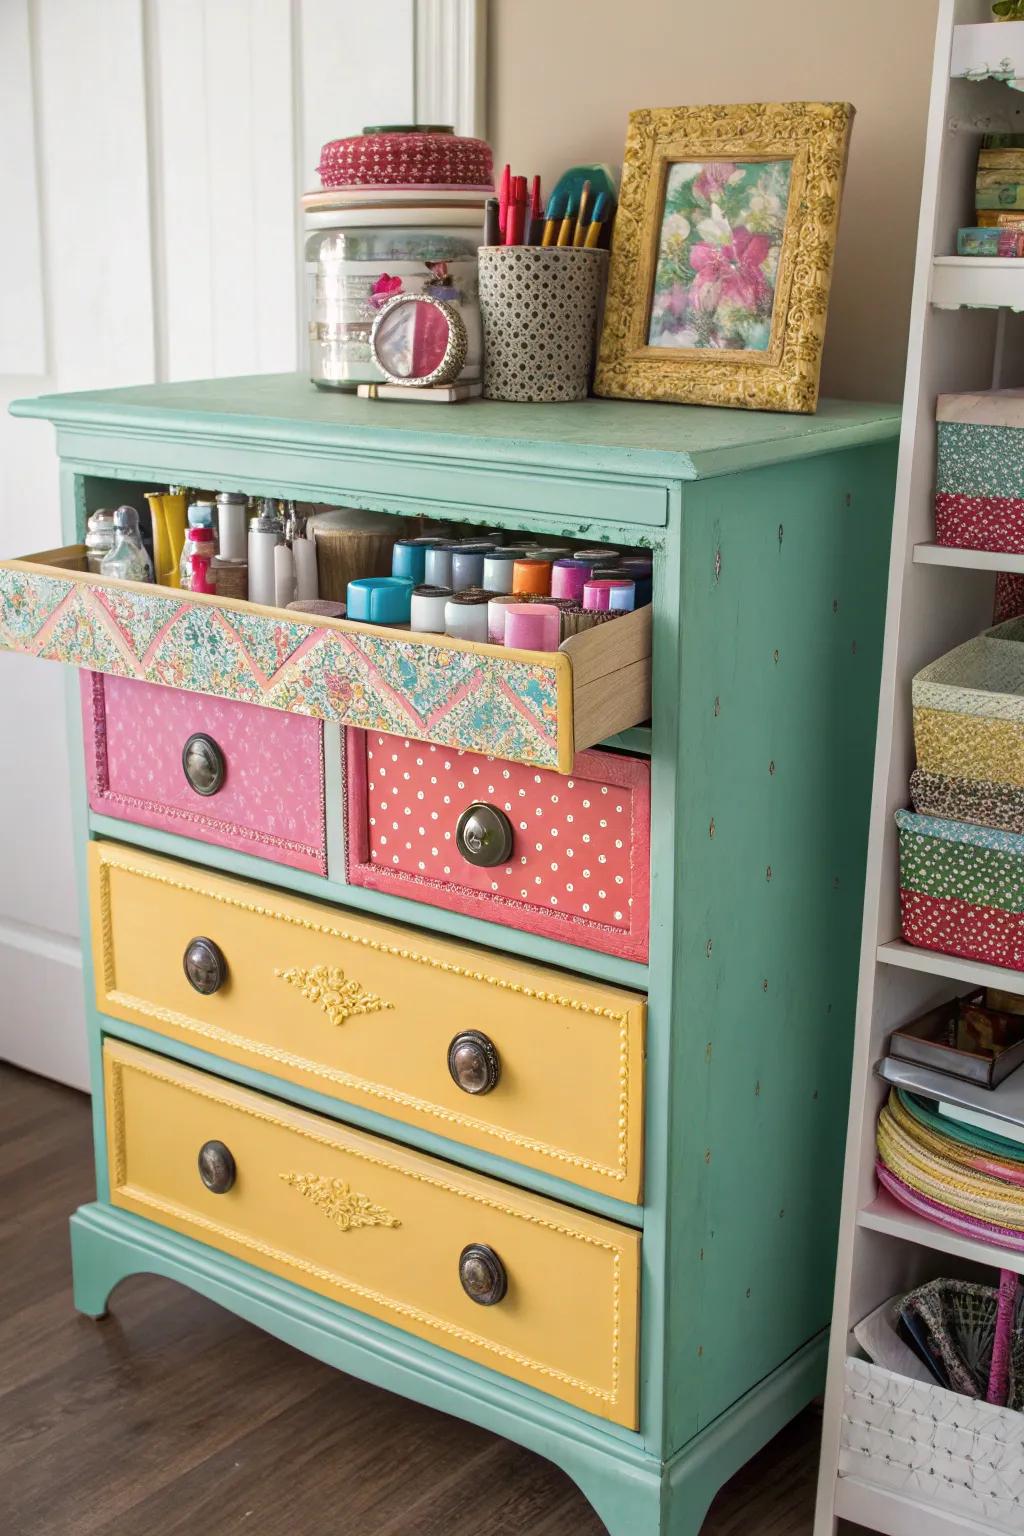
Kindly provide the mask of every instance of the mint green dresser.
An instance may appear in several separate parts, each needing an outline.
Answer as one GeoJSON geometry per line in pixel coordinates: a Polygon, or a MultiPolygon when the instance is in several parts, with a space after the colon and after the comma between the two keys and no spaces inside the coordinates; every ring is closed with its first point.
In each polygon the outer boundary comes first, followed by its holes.
{"type": "Polygon", "coordinates": [[[120,1279],[145,1270],[179,1281],[335,1367],[508,1436],[565,1467],[615,1536],[696,1536],[716,1489],[821,1388],[832,1283],[898,421],[893,408],[826,402],[814,418],[612,402],[523,407],[477,402],[438,410],[320,395],[300,377],[270,376],[48,397],[13,407],[57,426],[66,548],[0,566],[0,645],[68,664],[71,735],[95,1114],[98,1199],[71,1217],[76,1305],[99,1318],[120,1279]],[[90,576],[79,546],[88,514],[174,484],[269,495],[651,550],[654,604],[544,655],[411,636],[90,576]],[[508,829],[504,875],[525,866],[543,895],[472,878],[458,818],[472,799],[508,829]],[[385,795],[404,796],[436,878],[369,867],[385,795]]]}

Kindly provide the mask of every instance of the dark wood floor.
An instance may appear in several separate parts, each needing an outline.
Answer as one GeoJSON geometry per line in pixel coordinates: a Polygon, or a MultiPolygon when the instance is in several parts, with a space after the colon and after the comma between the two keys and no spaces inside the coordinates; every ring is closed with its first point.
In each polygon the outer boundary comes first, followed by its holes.
{"type": "MultiPolygon", "coordinates": [[[[76,1315],[71,1302],[66,1218],[93,1193],[89,1115],[83,1096],[0,1064],[0,1531],[5,1536],[201,1536],[322,1536],[603,1536],[604,1529],[570,1481],[549,1463],[490,1434],[332,1371],[172,1283],[140,1276],[119,1287],[110,1317],[98,1324],[76,1315]]],[[[703,1536],[810,1536],[819,1420],[809,1410],[721,1492],[703,1536]]]]}

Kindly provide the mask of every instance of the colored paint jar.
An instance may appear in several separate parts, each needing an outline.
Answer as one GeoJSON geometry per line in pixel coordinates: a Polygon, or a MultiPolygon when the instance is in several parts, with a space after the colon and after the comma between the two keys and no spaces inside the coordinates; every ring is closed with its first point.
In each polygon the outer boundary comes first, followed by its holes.
{"type": "Polygon", "coordinates": [[[488,604],[487,637],[489,642],[498,645],[504,644],[505,636],[505,620],[508,607],[517,601],[516,595],[509,593],[493,594],[489,599],[488,604]]]}
{"type": "Polygon", "coordinates": [[[482,587],[485,552],[477,546],[463,546],[453,549],[451,557],[451,586],[456,593],[464,591],[471,587],[482,587]]]}
{"type": "Polygon", "coordinates": [[[422,584],[425,579],[425,562],[428,549],[433,547],[441,541],[430,538],[416,538],[396,541],[392,553],[392,576],[409,580],[416,584],[422,584]]]}
{"type": "Polygon", "coordinates": [[[513,576],[516,559],[524,557],[520,554],[500,550],[494,551],[484,557],[482,585],[489,592],[511,594],[513,589],[513,576]]]}
{"type": "Polygon", "coordinates": [[[512,591],[518,594],[548,595],[550,591],[551,577],[551,562],[532,558],[522,559],[514,563],[512,591]]]}
{"type": "Polygon", "coordinates": [[[484,593],[456,593],[447,600],[445,608],[445,633],[450,636],[471,641],[486,642],[488,635],[488,599],[484,593]]]}
{"type": "Polygon", "coordinates": [[[400,625],[409,623],[413,583],[406,578],[386,577],[367,577],[349,581],[347,589],[347,615],[349,619],[367,623],[387,625],[400,625]]]}
{"type": "Polygon", "coordinates": [[[551,579],[551,597],[563,598],[578,602],[582,601],[583,585],[592,576],[593,567],[590,563],[574,558],[557,559],[552,566],[551,579]]]}
{"type": "Polygon", "coordinates": [[[510,604],[506,609],[504,643],[509,648],[537,651],[553,651],[559,648],[561,629],[561,614],[558,608],[550,604],[535,603],[531,604],[510,604]]]}
{"type": "Polygon", "coordinates": [[[583,585],[583,606],[585,610],[599,612],[622,611],[631,611],[635,605],[635,586],[634,581],[620,578],[592,578],[583,585]]]}
{"type": "Polygon", "coordinates": [[[452,590],[449,588],[423,584],[414,588],[411,595],[410,612],[410,629],[415,632],[444,634],[445,630],[445,610],[447,602],[453,595],[452,590]]]}

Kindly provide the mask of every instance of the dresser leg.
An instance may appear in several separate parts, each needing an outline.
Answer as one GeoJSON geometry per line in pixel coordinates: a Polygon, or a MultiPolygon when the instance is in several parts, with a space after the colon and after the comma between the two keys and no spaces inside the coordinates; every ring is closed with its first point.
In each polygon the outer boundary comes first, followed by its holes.
{"type": "Polygon", "coordinates": [[[70,1227],[74,1305],[80,1313],[97,1320],[107,1316],[109,1296],[118,1283],[132,1273],[137,1272],[138,1266],[127,1252],[90,1227],[79,1212],[70,1218],[70,1227]]]}

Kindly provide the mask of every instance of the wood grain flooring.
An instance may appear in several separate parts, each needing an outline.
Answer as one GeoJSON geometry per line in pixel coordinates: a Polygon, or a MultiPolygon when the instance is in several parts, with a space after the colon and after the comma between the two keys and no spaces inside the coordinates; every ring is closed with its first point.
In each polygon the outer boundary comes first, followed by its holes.
{"type": "MultiPolygon", "coordinates": [[[[94,1194],[88,1102],[77,1093],[0,1065],[0,1532],[8,1536],[320,1536],[603,1536],[604,1529],[570,1481],[551,1464],[488,1433],[330,1370],[179,1286],[139,1276],[119,1287],[109,1318],[97,1324],[73,1312],[66,1217],[94,1194]]],[[[704,1528],[704,1536],[810,1536],[818,1435],[818,1415],[808,1410],[722,1491],[704,1528]]]]}

